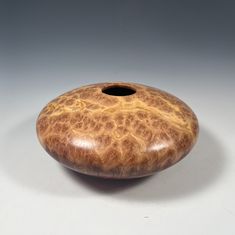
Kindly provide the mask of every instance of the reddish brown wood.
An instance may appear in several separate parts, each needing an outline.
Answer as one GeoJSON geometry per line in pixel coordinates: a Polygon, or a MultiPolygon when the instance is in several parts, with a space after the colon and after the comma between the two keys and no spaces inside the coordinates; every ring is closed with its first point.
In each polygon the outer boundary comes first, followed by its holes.
{"type": "Polygon", "coordinates": [[[183,158],[191,149],[195,143],[198,135],[199,128],[197,119],[194,113],[184,102],[172,95],[161,90],[139,84],[131,83],[118,82],[114,83],[103,83],[90,85],[79,88],[66,93],[51,101],[41,112],[37,121],[37,132],[39,140],[48,153],[61,163],[70,168],[81,173],[102,177],[115,178],[131,178],[140,177],[152,174],[157,171],[162,170],[174,164],[183,158]],[[105,92],[112,93],[107,95],[105,92]]]}

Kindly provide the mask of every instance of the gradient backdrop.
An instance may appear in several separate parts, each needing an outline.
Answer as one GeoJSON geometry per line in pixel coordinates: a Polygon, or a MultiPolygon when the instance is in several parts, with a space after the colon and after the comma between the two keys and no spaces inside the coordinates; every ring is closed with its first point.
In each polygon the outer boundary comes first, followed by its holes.
{"type": "Polygon", "coordinates": [[[234,1],[152,1],[148,0],[96,1],[10,1],[0,1],[0,104],[1,110],[0,121],[1,125],[0,138],[0,234],[8,235],[17,234],[58,234],[124,234],[189,234],[235,234],[234,220],[235,212],[235,152],[234,148],[235,110],[235,5],[234,1]],[[187,158],[171,168],[152,177],[140,181],[117,182],[104,181],[78,175],[62,168],[46,154],[37,141],[35,130],[35,121],[39,112],[47,102],[64,92],[82,85],[107,81],[126,81],[142,83],[160,88],[176,95],[190,105],[198,116],[201,128],[199,141],[187,158]]]}

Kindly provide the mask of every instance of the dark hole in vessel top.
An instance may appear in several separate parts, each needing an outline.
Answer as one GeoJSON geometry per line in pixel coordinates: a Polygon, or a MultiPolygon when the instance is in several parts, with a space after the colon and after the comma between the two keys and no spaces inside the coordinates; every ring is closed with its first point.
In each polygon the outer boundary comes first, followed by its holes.
{"type": "Polygon", "coordinates": [[[136,92],[133,88],[125,86],[115,85],[113,86],[107,87],[102,90],[103,93],[114,96],[126,96],[134,94],[136,92]]]}

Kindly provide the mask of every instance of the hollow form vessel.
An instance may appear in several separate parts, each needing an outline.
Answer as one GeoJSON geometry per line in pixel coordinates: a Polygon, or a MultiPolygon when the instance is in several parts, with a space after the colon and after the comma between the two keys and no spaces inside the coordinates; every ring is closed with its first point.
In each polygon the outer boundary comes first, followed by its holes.
{"type": "Polygon", "coordinates": [[[134,178],[146,176],[171,166],[179,161],[188,154],[194,145],[197,139],[199,127],[197,117],[189,107],[182,101],[178,98],[162,90],[140,84],[120,82],[115,82],[111,83],[101,83],[84,86],[65,93],[48,103],[39,114],[36,125],[37,133],[40,142],[47,152],[54,158],[65,166],[78,172],[85,174],[99,177],[123,179],[124,178],[134,178]]]}

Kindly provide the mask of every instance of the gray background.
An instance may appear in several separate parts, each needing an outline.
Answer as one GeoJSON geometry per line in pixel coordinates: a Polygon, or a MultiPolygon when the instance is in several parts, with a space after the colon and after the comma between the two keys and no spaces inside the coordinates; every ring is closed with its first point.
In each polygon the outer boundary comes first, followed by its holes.
{"type": "Polygon", "coordinates": [[[0,140],[0,234],[46,234],[137,234],[234,234],[235,204],[234,114],[235,89],[235,4],[231,1],[122,1],[1,1],[0,64],[0,104],[1,110],[0,121],[1,125],[0,140]],[[189,104],[198,116],[201,128],[199,140],[192,152],[181,162],[166,170],[146,179],[122,182],[101,180],[79,175],[63,168],[47,155],[38,142],[35,131],[35,121],[39,112],[47,102],[64,92],[82,85],[107,81],[128,81],[142,83],[162,89],[174,94],[189,104]]]}

